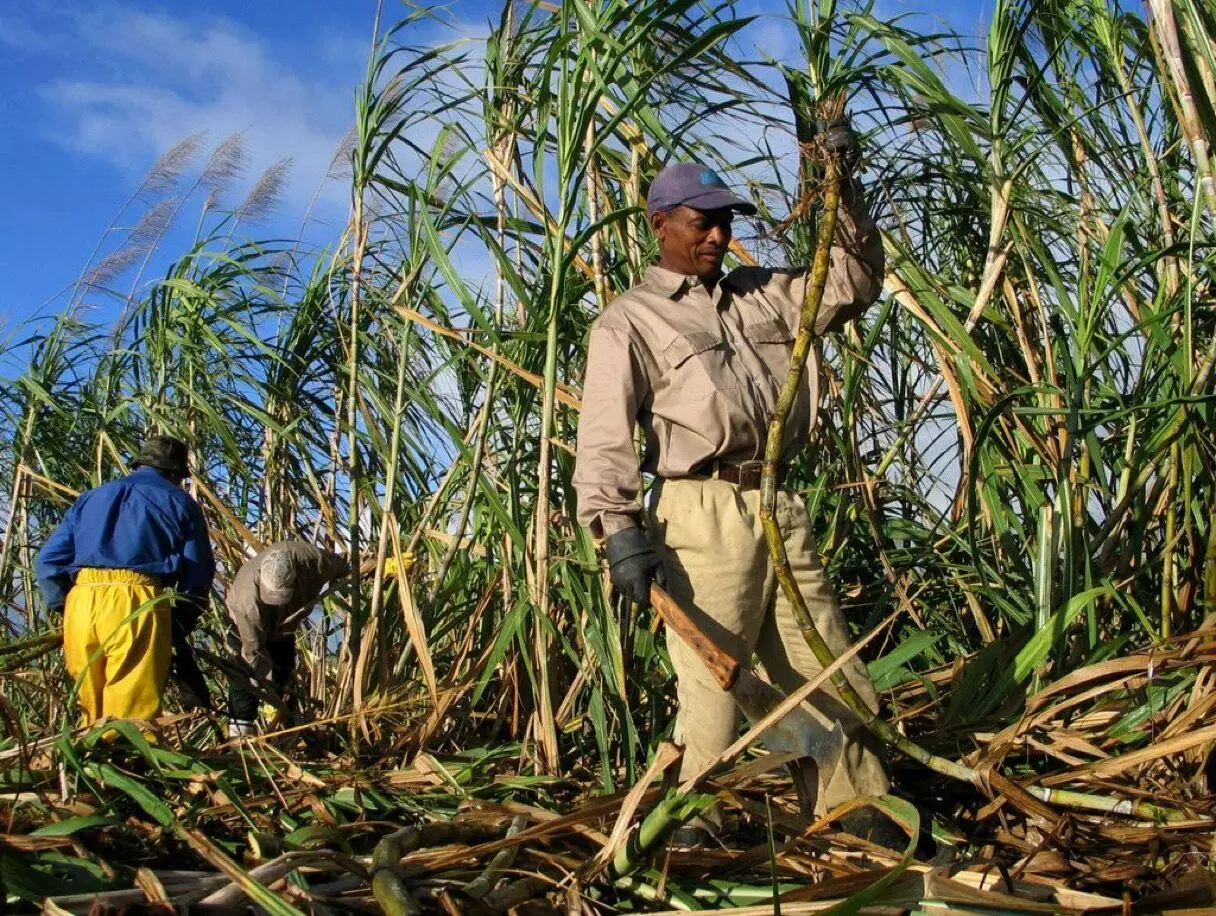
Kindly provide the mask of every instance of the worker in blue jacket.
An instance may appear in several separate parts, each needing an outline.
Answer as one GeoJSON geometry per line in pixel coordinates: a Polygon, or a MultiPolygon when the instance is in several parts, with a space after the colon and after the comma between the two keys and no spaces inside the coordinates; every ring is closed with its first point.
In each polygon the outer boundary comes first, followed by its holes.
{"type": "Polygon", "coordinates": [[[173,654],[174,630],[188,635],[208,601],[216,568],[205,522],[199,506],[180,486],[189,473],[186,444],[170,436],[152,436],[133,460],[133,473],[82,494],[40,551],[36,566],[40,588],[50,610],[62,610],[66,669],[77,682],[86,725],[104,717],[152,719],[158,716],[173,654]],[[162,597],[170,588],[183,596],[174,604],[162,597]]]}

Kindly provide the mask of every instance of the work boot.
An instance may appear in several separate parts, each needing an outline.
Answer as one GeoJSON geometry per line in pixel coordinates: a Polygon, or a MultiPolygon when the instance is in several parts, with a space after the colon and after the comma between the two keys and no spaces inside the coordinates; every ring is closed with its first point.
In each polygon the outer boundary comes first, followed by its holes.
{"type": "Polygon", "coordinates": [[[708,829],[697,826],[684,825],[674,831],[671,837],[670,844],[673,848],[691,850],[709,847],[715,845],[715,839],[708,829]]]}
{"type": "Polygon", "coordinates": [[[909,842],[908,834],[892,819],[875,808],[867,807],[853,812],[840,818],[841,830],[850,835],[864,840],[902,855],[909,842]]]}

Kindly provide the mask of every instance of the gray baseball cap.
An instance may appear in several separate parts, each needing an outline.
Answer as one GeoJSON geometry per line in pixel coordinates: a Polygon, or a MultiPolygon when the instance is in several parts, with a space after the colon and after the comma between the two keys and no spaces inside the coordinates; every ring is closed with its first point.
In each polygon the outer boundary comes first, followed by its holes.
{"type": "Polygon", "coordinates": [[[279,549],[271,549],[260,561],[257,580],[258,596],[264,604],[275,606],[286,606],[294,598],[297,579],[297,570],[293,559],[287,551],[279,549]]]}
{"type": "Polygon", "coordinates": [[[681,205],[700,210],[728,208],[746,215],[755,215],[756,206],[733,193],[714,169],[700,163],[677,163],[662,170],[655,178],[650,187],[647,204],[647,215],[669,210],[681,205]]]}

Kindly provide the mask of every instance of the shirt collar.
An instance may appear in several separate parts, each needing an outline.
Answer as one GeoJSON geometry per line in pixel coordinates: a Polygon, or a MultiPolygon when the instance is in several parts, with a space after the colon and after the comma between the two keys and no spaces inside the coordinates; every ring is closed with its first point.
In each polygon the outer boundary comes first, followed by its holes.
{"type": "MultiPolygon", "coordinates": [[[[691,289],[702,284],[699,277],[686,275],[655,265],[648,267],[644,282],[655,291],[668,298],[675,298],[677,294],[686,289],[691,289]]],[[[726,274],[721,274],[718,281],[719,286],[726,278],[726,274]]]]}

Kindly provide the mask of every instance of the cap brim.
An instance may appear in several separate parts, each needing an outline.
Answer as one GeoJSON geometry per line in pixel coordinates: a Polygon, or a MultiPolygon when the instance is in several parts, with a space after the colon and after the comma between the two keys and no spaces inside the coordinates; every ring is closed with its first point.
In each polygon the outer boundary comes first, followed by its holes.
{"type": "Polygon", "coordinates": [[[167,467],[154,461],[134,459],[131,462],[131,468],[147,467],[170,474],[182,476],[184,478],[188,478],[192,476],[191,472],[189,468],[173,467],[167,467]]]}
{"type": "Polygon", "coordinates": [[[282,606],[287,604],[293,596],[293,590],[289,589],[272,589],[259,584],[258,589],[258,596],[264,604],[275,606],[282,606]]]}
{"type": "Polygon", "coordinates": [[[687,206],[698,210],[709,210],[729,208],[745,215],[756,215],[757,209],[754,205],[724,188],[713,188],[704,193],[682,201],[679,205],[687,206]]]}

